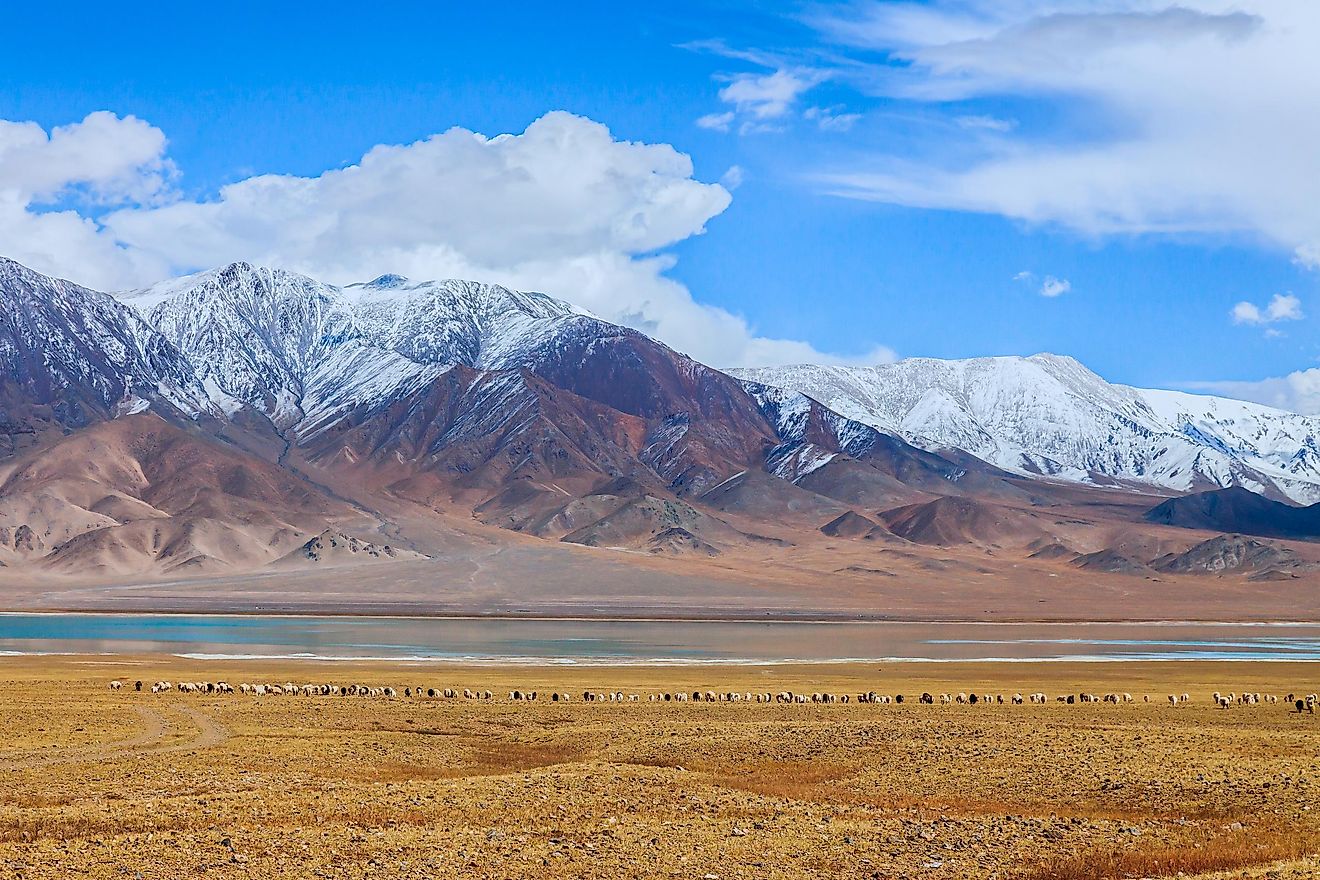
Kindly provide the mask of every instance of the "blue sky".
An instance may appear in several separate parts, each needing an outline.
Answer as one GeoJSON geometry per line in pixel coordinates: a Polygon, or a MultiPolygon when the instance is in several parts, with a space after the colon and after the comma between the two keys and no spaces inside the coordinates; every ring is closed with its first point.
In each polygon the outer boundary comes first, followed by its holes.
{"type": "Polygon", "coordinates": [[[667,3],[648,13],[635,3],[517,4],[489,13],[472,4],[399,4],[372,16],[360,4],[169,6],[128,17],[103,4],[6,10],[11,39],[1,60],[0,120],[34,125],[0,130],[0,252],[96,287],[129,287],[233,257],[287,265],[340,283],[383,272],[470,274],[548,291],[643,328],[717,365],[812,359],[864,362],[894,355],[952,357],[1051,351],[1074,355],[1112,381],[1163,387],[1207,387],[1303,409],[1320,409],[1315,320],[1320,221],[1307,216],[1319,175],[1310,90],[1320,90],[1317,63],[1297,47],[1320,35],[1318,16],[1302,3],[1157,2],[1153,0],[952,0],[932,3],[766,4],[750,2],[667,3]],[[325,172],[357,166],[376,145],[411,145],[456,127],[488,136],[515,134],[496,159],[473,154],[461,138],[381,156],[376,172],[316,183],[325,172]],[[321,216],[349,217],[333,237],[316,228],[321,216]],[[554,184],[581,176],[581,200],[554,184]],[[522,161],[535,163],[530,185],[516,175],[522,161]],[[280,175],[278,187],[254,186],[260,175],[280,175]],[[633,144],[670,145],[672,152],[639,151],[633,144]]]}

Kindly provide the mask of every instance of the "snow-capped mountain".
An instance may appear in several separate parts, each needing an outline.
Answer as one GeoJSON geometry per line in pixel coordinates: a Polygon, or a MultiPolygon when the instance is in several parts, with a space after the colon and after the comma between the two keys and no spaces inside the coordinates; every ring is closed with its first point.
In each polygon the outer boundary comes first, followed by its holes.
{"type": "Polygon", "coordinates": [[[460,364],[479,369],[501,369],[517,365],[525,355],[579,320],[594,320],[589,314],[543,294],[519,292],[495,285],[458,280],[415,282],[398,275],[386,275],[366,283],[348,285],[342,290],[365,336],[376,345],[398,353],[417,363],[460,364]]]}
{"type": "MultiPolygon", "coordinates": [[[[210,403],[186,357],[136,313],[107,295],[37,273],[8,259],[0,258],[0,369],[10,385],[7,403],[50,407],[55,424],[78,428],[97,418],[139,411],[157,401],[192,418],[210,410],[210,403]]],[[[12,423],[18,414],[10,411],[0,421],[12,423]]]]}
{"type": "Polygon", "coordinates": [[[242,262],[119,295],[123,301],[133,306],[191,360],[213,401],[230,413],[247,405],[268,416],[279,429],[325,424],[328,415],[371,398],[384,398],[432,378],[436,371],[376,345],[362,330],[351,305],[340,289],[292,272],[259,268],[242,262]]]}
{"type": "Polygon", "coordinates": [[[337,415],[359,406],[384,403],[425,385],[451,364],[485,370],[533,366],[567,337],[598,332],[605,323],[563,302],[541,294],[512,291],[499,286],[458,280],[415,282],[394,274],[340,288],[296,273],[238,263],[117,295],[191,359],[211,399],[230,414],[247,405],[269,417],[277,427],[303,436],[330,426],[337,415]]]}
{"type": "Polygon", "coordinates": [[[798,366],[730,371],[746,381],[798,391],[853,420],[899,435],[922,448],[961,450],[1012,472],[1086,482],[1132,481],[1179,491],[1236,486],[1309,504],[1320,499],[1320,420],[1246,402],[1177,392],[1140,389],[1109,383],[1072,358],[1042,353],[1031,357],[999,357],[949,361],[915,358],[876,367],[798,366]]]}

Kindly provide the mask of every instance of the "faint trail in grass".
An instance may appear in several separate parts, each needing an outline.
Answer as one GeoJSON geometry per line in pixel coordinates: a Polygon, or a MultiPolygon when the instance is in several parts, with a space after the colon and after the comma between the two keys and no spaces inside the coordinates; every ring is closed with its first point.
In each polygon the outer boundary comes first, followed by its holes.
{"type": "Polygon", "coordinates": [[[15,760],[0,760],[0,766],[13,770],[69,763],[90,763],[161,754],[169,754],[205,749],[225,742],[231,735],[227,728],[209,716],[197,710],[175,703],[170,706],[187,717],[196,731],[196,735],[181,743],[160,744],[171,734],[178,732],[178,726],[157,710],[142,706],[133,707],[144,722],[144,728],[134,737],[102,745],[64,749],[59,754],[15,760]]]}
{"type": "Polygon", "coordinates": [[[154,709],[135,705],[135,710],[145,724],[141,732],[127,739],[100,745],[62,749],[59,754],[15,760],[3,760],[3,766],[9,769],[25,769],[56,764],[105,760],[124,753],[149,747],[163,740],[172,728],[167,719],[154,709]]]}

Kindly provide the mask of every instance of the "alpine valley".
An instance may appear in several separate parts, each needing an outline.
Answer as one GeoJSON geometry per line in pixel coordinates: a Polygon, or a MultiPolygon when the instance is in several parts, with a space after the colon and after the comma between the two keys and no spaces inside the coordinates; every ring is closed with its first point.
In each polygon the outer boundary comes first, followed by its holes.
{"type": "Polygon", "coordinates": [[[414,281],[391,274],[342,288],[286,271],[237,263],[136,291],[101,294],[0,259],[0,603],[9,608],[507,613],[667,616],[1287,619],[1320,611],[1320,420],[1235,400],[1112,385],[1069,357],[1043,355],[952,361],[913,359],[875,367],[796,366],[719,371],[647,337],[548,296],[468,281],[414,281]]]}

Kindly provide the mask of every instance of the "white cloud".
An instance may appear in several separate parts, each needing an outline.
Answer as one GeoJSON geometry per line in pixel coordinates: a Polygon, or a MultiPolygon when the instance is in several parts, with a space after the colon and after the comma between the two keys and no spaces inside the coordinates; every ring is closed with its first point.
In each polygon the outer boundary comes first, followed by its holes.
{"type": "Polygon", "coordinates": [[[1296,296],[1289,294],[1277,294],[1272,297],[1267,310],[1267,315],[1271,321],[1292,320],[1300,320],[1303,316],[1300,305],[1300,301],[1296,296]]]}
{"type": "MultiPolygon", "coordinates": [[[[717,75],[716,79],[727,83],[718,90],[718,98],[732,109],[702,116],[697,121],[698,126],[724,132],[732,130],[736,121],[738,133],[742,135],[782,131],[786,129],[785,120],[793,113],[803,95],[831,77],[831,72],[817,67],[796,64],[773,53],[732,49],[720,41],[697,41],[683,47],[700,52],[707,52],[757,66],[761,71],[717,75]]],[[[846,131],[860,118],[858,114],[841,114],[810,107],[805,116],[816,121],[821,130],[846,131]]]]}
{"type": "Polygon", "coordinates": [[[1003,119],[987,115],[962,115],[954,118],[954,122],[961,128],[974,131],[986,131],[998,133],[1006,133],[1016,128],[1017,124],[1014,120],[1003,119]]]}
{"type": "Polygon", "coordinates": [[[1219,381],[1188,383],[1185,387],[1191,390],[1208,392],[1256,402],[1305,415],[1320,415],[1320,367],[1296,371],[1285,376],[1268,378],[1260,381],[1219,381]]]}
{"type": "Polygon", "coordinates": [[[702,128],[723,132],[728,132],[736,114],[732,111],[728,111],[723,113],[717,113],[707,114],[698,118],[695,123],[702,128]]]}
{"type": "MultiPolygon", "coordinates": [[[[1071,291],[1071,282],[1066,279],[1061,279],[1051,275],[1045,275],[1038,289],[1040,295],[1047,298],[1055,298],[1071,291]]],[[[1035,273],[1029,270],[1023,270],[1013,276],[1014,281],[1027,285],[1035,285],[1036,277],[1035,273]]]]}
{"type": "Polygon", "coordinates": [[[1258,306],[1245,300],[1236,304],[1231,311],[1232,320],[1236,324],[1259,324],[1264,322],[1264,316],[1258,306]]]}
{"type": "Polygon", "coordinates": [[[930,3],[866,1],[818,12],[812,23],[835,44],[859,49],[843,76],[870,95],[920,104],[930,112],[944,113],[949,102],[1001,99],[1057,105],[1067,112],[1036,115],[1030,131],[979,138],[989,126],[967,125],[969,141],[896,156],[883,150],[825,177],[832,193],[905,205],[993,213],[1036,223],[1057,224],[1089,234],[1169,232],[1249,235],[1296,253],[1300,262],[1315,264],[1320,253],[1320,176],[1315,170],[1320,148],[1320,116],[1306,111],[1320,102],[1320,4],[1308,0],[934,0],[930,3]],[[872,61],[877,52],[895,60],[891,65],[872,61]]]}
{"type": "Polygon", "coordinates": [[[1055,298],[1071,290],[1071,283],[1066,279],[1060,279],[1053,276],[1046,276],[1040,288],[1040,295],[1047,298],[1055,298]]]}
{"type": "Polygon", "coordinates": [[[836,131],[840,132],[849,131],[861,117],[860,113],[843,112],[843,106],[827,107],[818,107],[812,106],[803,111],[803,118],[817,122],[817,127],[824,131],[836,131]]]}
{"type": "Polygon", "coordinates": [[[818,71],[779,69],[767,74],[744,73],[734,76],[729,84],[719,91],[720,100],[733,105],[738,112],[760,120],[777,119],[787,114],[800,95],[819,83],[822,78],[818,71]]]}
{"type": "Polygon", "coordinates": [[[1248,301],[1238,302],[1230,312],[1234,324],[1261,325],[1287,321],[1299,320],[1304,317],[1299,298],[1291,294],[1275,294],[1264,308],[1248,301]]]}
{"type": "Polygon", "coordinates": [[[55,127],[48,133],[35,123],[0,120],[0,191],[29,203],[44,203],[80,187],[87,195],[101,202],[147,201],[163,191],[173,170],[164,157],[166,140],[162,131],[133,116],[121,118],[104,110],[87,115],[81,122],[55,127]]]}
{"type": "Polygon", "coordinates": [[[732,196],[723,186],[696,181],[690,158],[668,145],[617,141],[603,124],[555,111],[532,123],[523,133],[489,137],[458,128],[406,145],[373,147],[358,163],[310,177],[268,174],[225,185],[213,199],[193,202],[170,192],[164,134],[139,120],[100,113],[47,134],[31,123],[0,123],[0,251],[34,268],[107,290],[129,287],[239,259],[298,271],[343,284],[395,272],[417,278],[464,277],[559,295],[607,318],[638,327],[699,359],[722,366],[841,360],[800,341],[761,338],[743,318],[695,300],[687,288],[667,275],[675,260],[664,249],[697,234],[729,205],[732,196]],[[43,212],[41,206],[72,192],[86,196],[76,207],[43,212]]]}
{"type": "Polygon", "coordinates": [[[57,201],[81,205],[85,211],[129,203],[148,204],[167,197],[174,169],[165,156],[166,138],[160,130],[132,116],[120,117],[104,111],[90,114],[80,122],[54,128],[48,133],[35,123],[0,121],[0,247],[5,255],[45,272],[79,275],[113,287],[166,273],[167,264],[139,252],[125,251],[91,219],[74,207],[51,208],[57,201]]]}

